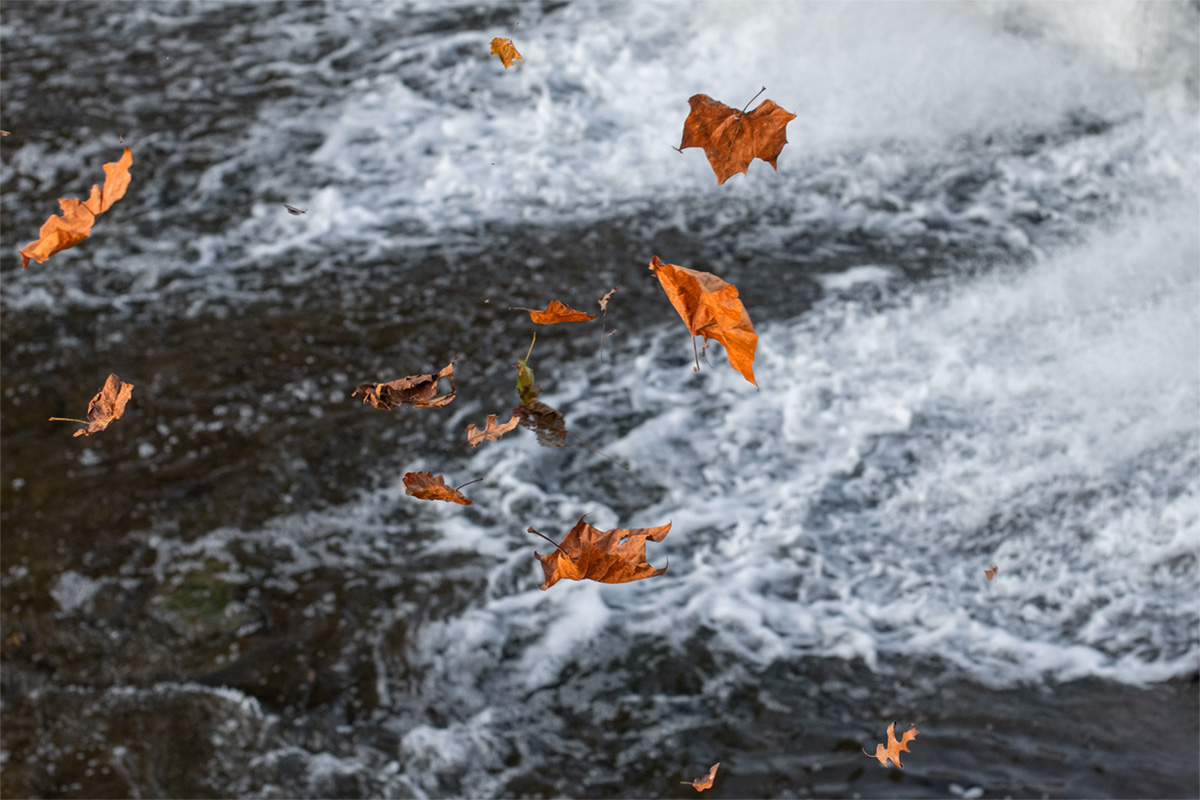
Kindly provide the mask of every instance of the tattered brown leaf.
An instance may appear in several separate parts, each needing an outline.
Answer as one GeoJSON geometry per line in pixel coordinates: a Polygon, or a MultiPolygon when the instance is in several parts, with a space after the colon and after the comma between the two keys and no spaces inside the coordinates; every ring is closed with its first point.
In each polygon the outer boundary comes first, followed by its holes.
{"type": "Polygon", "coordinates": [[[998,572],[998,568],[995,564],[990,564],[988,568],[984,569],[986,577],[989,582],[992,581],[998,572]]]}
{"type": "Polygon", "coordinates": [[[553,447],[567,446],[566,438],[569,431],[565,428],[565,420],[562,414],[539,400],[540,388],[535,381],[533,372],[527,363],[533,347],[531,342],[530,352],[518,362],[517,390],[522,404],[513,411],[519,418],[522,426],[535,432],[539,445],[553,447]]]}
{"type": "Polygon", "coordinates": [[[753,364],[757,342],[757,336],[750,319],[738,296],[736,287],[709,273],[664,263],[655,255],[650,264],[672,304],[678,312],[693,336],[699,335],[719,342],[725,347],[730,365],[757,387],[753,372],[753,364]]]}
{"type": "Polygon", "coordinates": [[[695,147],[703,148],[721,186],[732,174],[748,172],[748,166],[754,158],[760,158],[777,170],[776,161],[786,143],[786,124],[797,117],[767,99],[752,111],[746,113],[716,101],[704,94],[696,94],[689,99],[691,110],[684,126],[680,150],[695,147]]]}
{"type": "Polygon", "coordinates": [[[485,440],[498,441],[506,433],[516,428],[520,421],[518,416],[512,416],[508,422],[501,424],[496,424],[496,415],[488,414],[485,427],[482,431],[472,424],[467,427],[467,440],[471,447],[477,446],[485,440]]]}
{"type": "Polygon", "coordinates": [[[471,500],[467,498],[457,490],[446,485],[442,475],[435,476],[429,472],[408,472],[402,478],[407,495],[426,500],[438,500],[466,505],[474,504],[471,500]]]}
{"type": "Polygon", "coordinates": [[[612,296],[617,291],[618,287],[614,287],[601,298],[599,299],[598,303],[602,311],[606,311],[608,302],[612,296]]]}
{"type": "Polygon", "coordinates": [[[588,321],[596,318],[596,316],[570,308],[560,301],[556,300],[550,302],[544,312],[532,309],[522,309],[529,311],[531,320],[535,323],[542,324],[556,324],[564,322],[583,321],[588,321]]]}
{"type": "MultiPolygon", "coordinates": [[[[646,561],[645,544],[647,540],[661,542],[668,533],[672,524],[648,529],[615,529],[601,531],[584,522],[582,517],[551,554],[544,556],[535,551],[534,555],[541,562],[546,580],[540,588],[544,591],[561,579],[590,580],[605,583],[621,583],[662,575],[668,567],[654,568],[646,561]]],[[[528,532],[539,533],[530,527],[528,532]]]]}
{"type": "Polygon", "coordinates": [[[126,193],[131,178],[129,171],[132,161],[131,150],[127,147],[119,161],[103,164],[106,177],[103,187],[94,184],[87,202],[72,198],[59,199],[62,215],[49,217],[39,231],[39,239],[20,249],[23,260],[23,269],[27,267],[30,260],[42,263],[54,254],[75,245],[89,236],[96,217],[107,210],[126,193]]]}
{"type": "Polygon", "coordinates": [[[53,417],[49,420],[73,421],[85,424],[85,428],[75,431],[74,436],[90,435],[104,430],[108,425],[122,416],[127,403],[130,399],[133,385],[122,382],[116,374],[110,374],[102,388],[89,402],[86,420],[73,420],[53,417]]]}
{"type": "Polygon", "coordinates": [[[712,766],[707,774],[690,782],[685,781],[681,782],[686,785],[690,785],[698,791],[706,790],[712,787],[720,762],[718,762],[712,766]]]}
{"type": "Polygon", "coordinates": [[[415,375],[386,383],[360,384],[350,396],[364,395],[364,403],[368,402],[377,408],[387,410],[406,404],[416,407],[444,407],[452,401],[456,394],[453,367],[453,361],[436,374],[415,375]],[[449,379],[450,385],[449,393],[439,397],[437,393],[438,381],[443,378],[449,379]]]}
{"type": "Polygon", "coordinates": [[[876,753],[872,756],[863,749],[864,754],[878,759],[881,765],[886,767],[890,758],[898,768],[904,769],[900,759],[900,752],[911,752],[906,745],[918,735],[919,731],[913,728],[903,733],[901,738],[898,742],[894,735],[895,721],[889,725],[887,731],[888,743],[886,749],[883,744],[877,745],[876,753]]]}
{"type": "Polygon", "coordinates": [[[499,57],[506,69],[512,66],[515,60],[523,60],[522,56],[516,49],[511,39],[496,37],[491,41],[491,54],[499,57]]]}

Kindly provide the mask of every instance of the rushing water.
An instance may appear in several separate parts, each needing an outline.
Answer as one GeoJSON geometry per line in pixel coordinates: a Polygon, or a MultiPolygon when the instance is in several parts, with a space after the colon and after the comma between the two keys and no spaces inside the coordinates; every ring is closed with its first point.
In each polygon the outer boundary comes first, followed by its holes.
{"type": "Polygon", "coordinates": [[[4,729],[0,776],[4,796],[695,796],[687,781],[722,762],[712,796],[1196,796],[1200,668],[1200,164],[1197,3],[508,3],[7,3],[0,12],[3,218],[2,571],[4,729]],[[647,268],[650,257],[714,272],[737,286],[759,333],[755,392],[712,346],[696,374],[686,332],[647,268]],[[794,114],[777,173],[760,161],[719,188],[700,151],[674,152],[692,93],[740,106],[760,88],[794,114]],[[624,585],[564,582],[543,593],[529,525],[559,538],[582,514],[600,528],[674,526],[648,556],[664,576],[624,585]],[[602,361],[596,324],[541,328],[531,358],[546,402],[563,412],[577,446],[545,449],[526,430],[468,449],[463,429],[517,405],[513,370],[534,330],[522,311],[557,298],[586,309],[615,285],[602,361]],[[132,188],[81,244],[23,272],[17,254],[62,196],[81,195],[125,145],[133,150],[132,188]],[[377,411],[348,396],[356,384],[437,370],[455,357],[459,394],[448,408],[377,411]],[[77,439],[47,416],[77,416],[110,371],[136,385],[127,414],[101,435],[77,439]],[[407,498],[399,476],[426,468],[468,486],[468,508],[407,498]],[[900,773],[865,757],[893,720],[922,730],[900,773]],[[487,51],[491,37],[512,35],[525,60],[507,71],[487,51]]]}

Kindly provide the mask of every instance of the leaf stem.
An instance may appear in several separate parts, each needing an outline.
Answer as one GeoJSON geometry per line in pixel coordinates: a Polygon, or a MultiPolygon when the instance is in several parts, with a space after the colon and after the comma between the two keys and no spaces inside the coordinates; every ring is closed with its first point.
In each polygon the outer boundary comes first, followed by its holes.
{"type": "Polygon", "coordinates": [[[527,528],[527,532],[535,534],[549,542],[565,556],[570,559],[570,555],[551,539],[531,526],[527,528]]]}
{"type": "Polygon", "coordinates": [[[83,424],[89,424],[88,421],[79,419],[71,418],[64,418],[52,417],[47,419],[50,421],[68,421],[75,422],[83,424]]]}
{"type": "Polygon", "coordinates": [[[483,480],[483,478],[481,477],[468,482],[461,485],[455,488],[455,491],[459,491],[466,486],[483,480]]]}
{"type": "Polygon", "coordinates": [[[750,101],[747,102],[746,106],[742,109],[741,114],[744,114],[749,105],[760,95],[766,90],[764,85],[757,94],[752,97],[750,101]]]}
{"type": "Polygon", "coordinates": [[[692,340],[695,362],[694,372],[700,372],[699,357],[696,347],[695,338],[693,334],[692,340]]]}

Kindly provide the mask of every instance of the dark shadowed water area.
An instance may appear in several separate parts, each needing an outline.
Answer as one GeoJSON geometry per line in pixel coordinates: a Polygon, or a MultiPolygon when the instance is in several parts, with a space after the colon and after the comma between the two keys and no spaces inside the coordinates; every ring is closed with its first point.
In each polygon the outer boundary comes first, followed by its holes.
{"type": "Polygon", "coordinates": [[[17,797],[692,797],[689,781],[722,762],[709,797],[1196,797],[1200,792],[1200,59],[1197,3],[948,4],[644,3],[5,3],[0,10],[0,348],[0,795],[17,797]],[[719,188],[700,150],[674,152],[691,95],[703,91],[738,108],[761,87],[796,116],[776,172],[760,160],[719,188]],[[759,335],[754,390],[711,344],[697,374],[686,331],[647,266],[652,255],[735,283],[759,335]],[[599,528],[673,526],[647,556],[665,575],[622,586],[563,581],[544,593],[530,525],[559,539],[584,513],[599,528]],[[62,197],[81,196],[127,145],[134,154],[130,189],[80,244],[24,271],[18,254],[62,197]],[[547,403],[563,412],[573,446],[545,448],[523,428],[472,450],[464,429],[518,405],[514,367],[538,330],[530,361],[547,403]],[[357,385],[438,370],[454,358],[458,396],[445,409],[376,410],[349,396],[357,385]],[[126,414],[99,435],[77,438],[49,416],[80,416],[110,371],[136,386],[126,414]],[[554,298],[588,311],[613,287],[601,360],[599,323],[537,326],[509,306],[542,307],[554,298]],[[442,473],[475,502],[453,506],[406,497],[400,476],[416,469],[442,473]],[[868,758],[891,721],[921,729],[900,770],[868,758]],[[487,50],[493,36],[512,37],[525,59],[506,71],[487,50]]]}

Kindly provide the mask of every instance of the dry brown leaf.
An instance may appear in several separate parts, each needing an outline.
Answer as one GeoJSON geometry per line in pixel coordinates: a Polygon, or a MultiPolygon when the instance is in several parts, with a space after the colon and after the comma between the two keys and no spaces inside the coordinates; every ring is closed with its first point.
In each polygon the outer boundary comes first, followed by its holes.
{"type": "Polygon", "coordinates": [[[467,427],[467,440],[471,447],[477,446],[485,440],[498,441],[506,433],[517,427],[521,420],[518,416],[513,415],[508,422],[501,424],[496,424],[496,415],[488,414],[485,427],[482,431],[472,424],[467,427]]]}
{"type": "Polygon", "coordinates": [[[565,419],[561,413],[539,400],[540,388],[536,383],[533,372],[527,363],[536,339],[535,335],[529,351],[525,357],[520,360],[517,366],[518,373],[517,386],[521,404],[513,413],[519,417],[522,426],[535,432],[539,444],[548,447],[558,447],[567,446],[566,438],[569,432],[565,426],[565,419]]]}
{"type": "Polygon", "coordinates": [[[453,370],[453,361],[436,374],[414,375],[386,383],[360,384],[350,396],[364,395],[363,403],[368,402],[377,408],[387,410],[406,404],[416,407],[444,407],[454,399],[456,392],[453,370]],[[450,390],[448,394],[437,397],[438,383],[443,377],[450,381],[450,390]]]}
{"type": "Polygon", "coordinates": [[[732,174],[748,172],[748,166],[754,158],[760,158],[777,170],[776,161],[786,143],[786,124],[796,117],[770,100],[766,100],[749,113],[730,107],[703,94],[696,94],[689,99],[691,110],[684,126],[680,150],[695,147],[703,148],[721,186],[732,174]]]}
{"type": "Polygon", "coordinates": [[[523,60],[522,56],[516,49],[511,39],[496,37],[491,41],[491,54],[499,57],[506,69],[512,66],[515,60],[523,60]]]}
{"type": "Polygon", "coordinates": [[[614,287],[601,298],[599,299],[598,303],[602,311],[606,312],[608,302],[612,296],[617,291],[618,287],[614,287]]]}
{"type": "Polygon", "coordinates": [[[655,255],[650,264],[672,304],[678,312],[693,336],[699,335],[720,342],[725,348],[731,366],[757,387],[753,369],[757,337],[750,319],[738,296],[736,287],[709,273],[664,263],[655,255]]]}
{"type": "MultiPolygon", "coordinates": [[[[582,517],[551,554],[544,556],[535,551],[534,555],[541,562],[546,580],[540,588],[544,591],[561,579],[590,580],[605,583],[621,583],[662,575],[668,567],[654,568],[646,561],[645,544],[647,540],[661,542],[668,533],[672,524],[648,529],[615,529],[601,531],[584,522],[582,517]]],[[[531,527],[527,531],[547,538],[531,527]]]]}
{"type": "Polygon", "coordinates": [[[597,317],[571,308],[560,301],[555,300],[550,302],[545,310],[521,309],[529,312],[532,322],[540,324],[556,324],[564,322],[589,321],[597,317]]]}
{"type": "Polygon", "coordinates": [[[895,722],[889,725],[887,731],[888,743],[886,749],[883,744],[877,745],[876,753],[872,756],[863,749],[864,754],[878,759],[881,765],[886,767],[888,759],[892,760],[898,768],[904,769],[900,759],[900,752],[911,752],[906,745],[918,735],[919,731],[913,728],[903,733],[901,738],[898,742],[894,734],[895,722]]]}
{"type": "Polygon", "coordinates": [[[402,478],[407,495],[426,500],[438,500],[466,505],[474,504],[467,498],[456,489],[446,485],[442,475],[435,476],[429,472],[408,472],[402,478]]]}
{"type": "Polygon", "coordinates": [[[74,436],[90,435],[104,430],[108,425],[121,417],[131,396],[133,384],[123,383],[116,374],[110,374],[102,388],[89,402],[86,420],[51,417],[49,421],[73,421],[86,425],[85,428],[75,431],[74,436]]]}
{"type": "Polygon", "coordinates": [[[718,762],[712,766],[707,774],[690,782],[684,781],[680,782],[686,785],[690,785],[698,791],[702,791],[712,787],[720,762],[718,762]]]}
{"type": "Polygon", "coordinates": [[[31,259],[40,264],[56,253],[73,246],[89,236],[96,217],[107,210],[126,193],[131,178],[129,171],[132,161],[131,150],[127,147],[119,161],[103,164],[106,177],[103,187],[94,184],[87,202],[72,198],[59,199],[62,215],[49,217],[39,231],[39,239],[20,249],[25,269],[31,259]]]}
{"type": "Polygon", "coordinates": [[[989,582],[992,581],[998,572],[998,568],[995,564],[990,564],[988,568],[984,569],[986,577],[989,582]]]}

